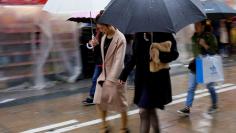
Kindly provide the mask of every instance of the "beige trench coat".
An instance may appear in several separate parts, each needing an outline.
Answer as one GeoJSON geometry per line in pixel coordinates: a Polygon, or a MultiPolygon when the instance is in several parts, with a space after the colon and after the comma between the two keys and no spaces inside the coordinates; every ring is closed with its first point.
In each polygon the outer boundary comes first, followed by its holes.
{"type": "Polygon", "coordinates": [[[123,34],[117,29],[110,44],[105,57],[104,56],[104,43],[106,36],[106,35],[103,36],[101,42],[101,49],[103,64],[103,68],[102,72],[98,78],[97,81],[96,89],[94,99],[94,103],[98,104],[103,109],[101,110],[110,111],[116,111],[120,112],[127,111],[128,104],[127,103],[125,86],[120,84],[119,85],[118,79],[124,66],[124,61],[126,46],[126,40],[123,34]],[[105,83],[107,84],[100,84],[105,82],[104,81],[110,81],[105,83]]]}

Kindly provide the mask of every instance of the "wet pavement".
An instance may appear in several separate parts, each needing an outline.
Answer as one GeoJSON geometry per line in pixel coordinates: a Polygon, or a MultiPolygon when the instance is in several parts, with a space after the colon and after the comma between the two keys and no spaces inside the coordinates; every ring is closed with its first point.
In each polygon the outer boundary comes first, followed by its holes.
{"type": "MultiPolygon", "coordinates": [[[[97,114],[95,106],[84,106],[80,103],[87,95],[90,83],[90,79],[82,80],[74,84],[58,84],[55,86],[50,88],[39,90],[35,90],[28,88],[17,90],[12,89],[10,90],[0,92],[0,133],[16,133],[20,132],[27,133],[36,133],[40,132],[55,133],[65,132],[72,133],[97,133],[101,122],[97,114]]],[[[235,133],[236,129],[236,102],[235,98],[236,92],[236,58],[231,58],[224,61],[225,82],[217,85],[217,91],[219,94],[219,110],[217,113],[210,115],[206,113],[207,110],[210,104],[210,101],[207,90],[201,84],[198,88],[190,117],[185,117],[178,114],[175,111],[183,107],[185,99],[187,86],[187,70],[183,63],[176,62],[173,66],[171,72],[172,77],[173,95],[173,102],[168,105],[164,111],[158,111],[160,121],[161,131],[165,133],[235,133]]],[[[138,133],[139,125],[139,118],[138,111],[135,105],[132,104],[133,94],[133,88],[131,85],[128,89],[128,98],[130,106],[129,113],[129,127],[132,133],[138,133]]],[[[118,132],[119,128],[119,115],[112,111],[109,115],[109,122],[112,127],[114,133],[118,132]]]]}

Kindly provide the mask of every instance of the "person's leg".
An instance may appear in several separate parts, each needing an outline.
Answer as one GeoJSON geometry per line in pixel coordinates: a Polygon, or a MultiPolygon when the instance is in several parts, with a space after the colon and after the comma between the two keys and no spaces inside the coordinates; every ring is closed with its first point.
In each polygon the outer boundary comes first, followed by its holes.
{"type": "Polygon", "coordinates": [[[121,129],[120,133],[128,133],[129,132],[128,128],[127,124],[128,126],[128,119],[127,112],[121,112],[121,129]]]}
{"type": "Polygon", "coordinates": [[[229,57],[229,53],[230,45],[229,43],[225,43],[225,49],[224,47],[225,53],[225,57],[229,57]]]}
{"type": "Polygon", "coordinates": [[[108,129],[109,131],[108,127],[108,124],[106,120],[107,112],[107,111],[102,110],[100,106],[99,105],[95,106],[97,107],[97,110],[102,120],[102,124],[100,133],[105,133],[109,132],[108,129]]]}
{"type": "Polygon", "coordinates": [[[140,133],[149,133],[150,129],[150,113],[148,109],[140,108],[140,113],[139,111],[140,117],[140,133]]]}
{"type": "Polygon", "coordinates": [[[213,107],[215,105],[217,105],[217,95],[214,87],[215,83],[208,83],[207,86],[207,88],[211,96],[212,103],[213,107]]]}
{"type": "Polygon", "coordinates": [[[191,72],[189,74],[188,89],[187,96],[185,104],[185,106],[190,108],[191,106],[192,108],[192,104],[194,100],[195,92],[196,88],[197,88],[196,76],[197,75],[191,72]]]}
{"type": "Polygon", "coordinates": [[[218,105],[217,107],[218,99],[217,94],[214,87],[215,85],[215,83],[211,82],[213,83],[209,83],[206,85],[211,97],[212,105],[208,110],[208,113],[213,113],[217,111],[218,105]]]}
{"type": "Polygon", "coordinates": [[[102,69],[102,68],[97,65],[96,64],[94,71],[92,79],[92,85],[90,89],[90,93],[89,94],[92,99],[94,96],[96,87],[97,79],[101,73],[102,69]]]}
{"type": "Polygon", "coordinates": [[[224,56],[224,44],[223,43],[219,43],[219,53],[223,58],[224,56]]]}
{"type": "Polygon", "coordinates": [[[87,106],[88,105],[94,105],[93,100],[96,88],[97,80],[97,79],[99,76],[102,70],[101,67],[100,67],[97,65],[96,64],[94,71],[92,79],[92,86],[91,86],[89,95],[86,99],[82,101],[83,104],[87,106]]]}
{"type": "Polygon", "coordinates": [[[194,73],[190,72],[189,73],[188,88],[187,96],[186,98],[185,107],[182,109],[177,111],[177,112],[182,114],[189,115],[190,113],[190,107],[192,107],[192,104],[194,99],[195,91],[197,87],[196,79],[196,75],[194,73]]]}
{"type": "Polygon", "coordinates": [[[160,132],[159,124],[158,115],[155,109],[151,109],[150,112],[150,118],[151,124],[153,128],[154,133],[160,133],[160,132]]]}

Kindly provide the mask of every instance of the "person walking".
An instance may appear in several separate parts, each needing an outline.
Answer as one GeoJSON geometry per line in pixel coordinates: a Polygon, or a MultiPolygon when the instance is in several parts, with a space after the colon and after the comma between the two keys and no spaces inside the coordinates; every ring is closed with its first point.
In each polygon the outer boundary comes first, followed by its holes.
{"type": "MultiPolygon", "coordinates": [[[[89,96],[84,100],[82,102],[85,106],[92,105],[94,105],[94,101],[93,103],[95,91],[96,89],[97,79],[101,73],[102,71],[102,61],[100,45],[101,41],[102,33],[98,30],[100,29],[96,29],[96,34],[95,39],[89,41],[88,45],[92,45],[91,46],[87,48],[93,50],[95,61],[95,65],[94,72],[92,78],[92,84],[89,92],[89,96]],[[91,42],[94,41],[93,43],[91,42]]],[[[102,15],[103,11],[103,9],[96,17],[95,19],[100,17],[102,15]]]]}
{"type": "MultiPolygon", "coordinates": [[[[89,92],[89,96],[84,100],[82,102],[85,106],[92,105],[94,105],[93,101],[96,88],[97,80],[97,79],[101,73],[102,71],[102,65],[101,52],[99,43],[95,46],[93,46],[92,50],[93,50],[95,61],[95,66],[92,78],[92,84],[89,92]]],[[[99,39],[98,42],[100,42],[99,39]]],[[[102,33],[97,33],[100,34],[102,33]]],[[[98,36],[100,36],[99,34],[98,36]]]]}
{"type": "Polygon", "coordinates": [[[168,63],[178,58],[178,53],[176,45],[176,41],[171,33],[146,33],[140,32],[135,34],[135,37],[133,47],[133,53],[132,57],[123,70],[120,76],[120,84],[125,84],[126,81],[129,74],[136,65],[135,78],[135,82],[134,103],[139,107],[140,123],[140,133],[149,133],[151,126],[152,126],[155,133],[160,133],[158,116],[155,109],[164,109],[164,106],[172,101],[171,84],[169,71],[170,67],[169,67],[168,63]]]}
{"type": "Polygon", "coordinates": [[[226,20],[220,20],[220,24],[219,31],[220,34],[219,39],[220,50],[218,51],[220,51],[220,55],[223,57],[229,57],[229,44],[230,46],[229,41],[229,35],[228,30],[226,26],[226,20]]]}
{"type": "Polygon", "coordinates": [[[99,31],[100,31],[104,33],[104,34],[101,41],[101,52],[103,65],[101,74],[100,75],[97,80],[96,91],[95,90],[94,102],[97,106],[98,111],[100,114],[102,121],[102,126],[100,132],[103,133],[108,133],[110,130],[109,126],[106,120],[107,112],[110,111],[116,111],[121,113],[121,124],[120,133],[128,133],[129,131],[127,125],[127,116],[128,102],[127,102],[125,86],[120,84],[119,85],[118,79],[121,72],[124,66],[124,60],[126,48],[126,40],[124,35],[117,29],[111,25],[100,23],[99,22],[96,24],[99,31]]]}
{"type": "MultiPolygon", "coordinates": [[[[194,56],[195,57],[199,56],[201,53],[201,55],[205,55],[207,54],[212,55],[217,54],[218,47],[217,45],[217,41],[216,37],[212,34],[212,30],[210,25],[206,25],[205,21],[201,22],[197,22],[195,25],[195,32],[193,36],[192,37],[193,52],[194,56]]],[[[188,89],[187,96],[185,104],[185,107],[182,109],[177,111],[177,112],[185,115],[189,115],[190,113],[190,109],[192,106],[194,99],[195,91],[197,87],[198,83],[196,81],[196,65],[195,58],[191,61],[188,68],[190,69],[189,74],[188,89]]],[[[212,102],[212,106],[208,109],[208,113],[212,113],[216,112],[218,107],[217,104],[217,95],[214,88],[215,84],[214,82],[210,82],[212,83],[207,83],[206,86],[210,93],[212,102]]]]}

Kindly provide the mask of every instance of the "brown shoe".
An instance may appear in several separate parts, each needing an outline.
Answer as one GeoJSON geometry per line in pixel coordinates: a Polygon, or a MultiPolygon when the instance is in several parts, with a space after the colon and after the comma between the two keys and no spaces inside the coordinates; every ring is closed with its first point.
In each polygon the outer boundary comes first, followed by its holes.
{"type": "Polygon", "coordinates": [[[111,127],[109,126],[104,126],[106,127],[102,127],[99,132],[100,133],[111,133],[111,127]]]}
{"type": "Polygon", "coordinates": [[[125,129],[121,129],[119,133],[130,133],[130,130],[127,128],[123,128],[125,129]]]}

